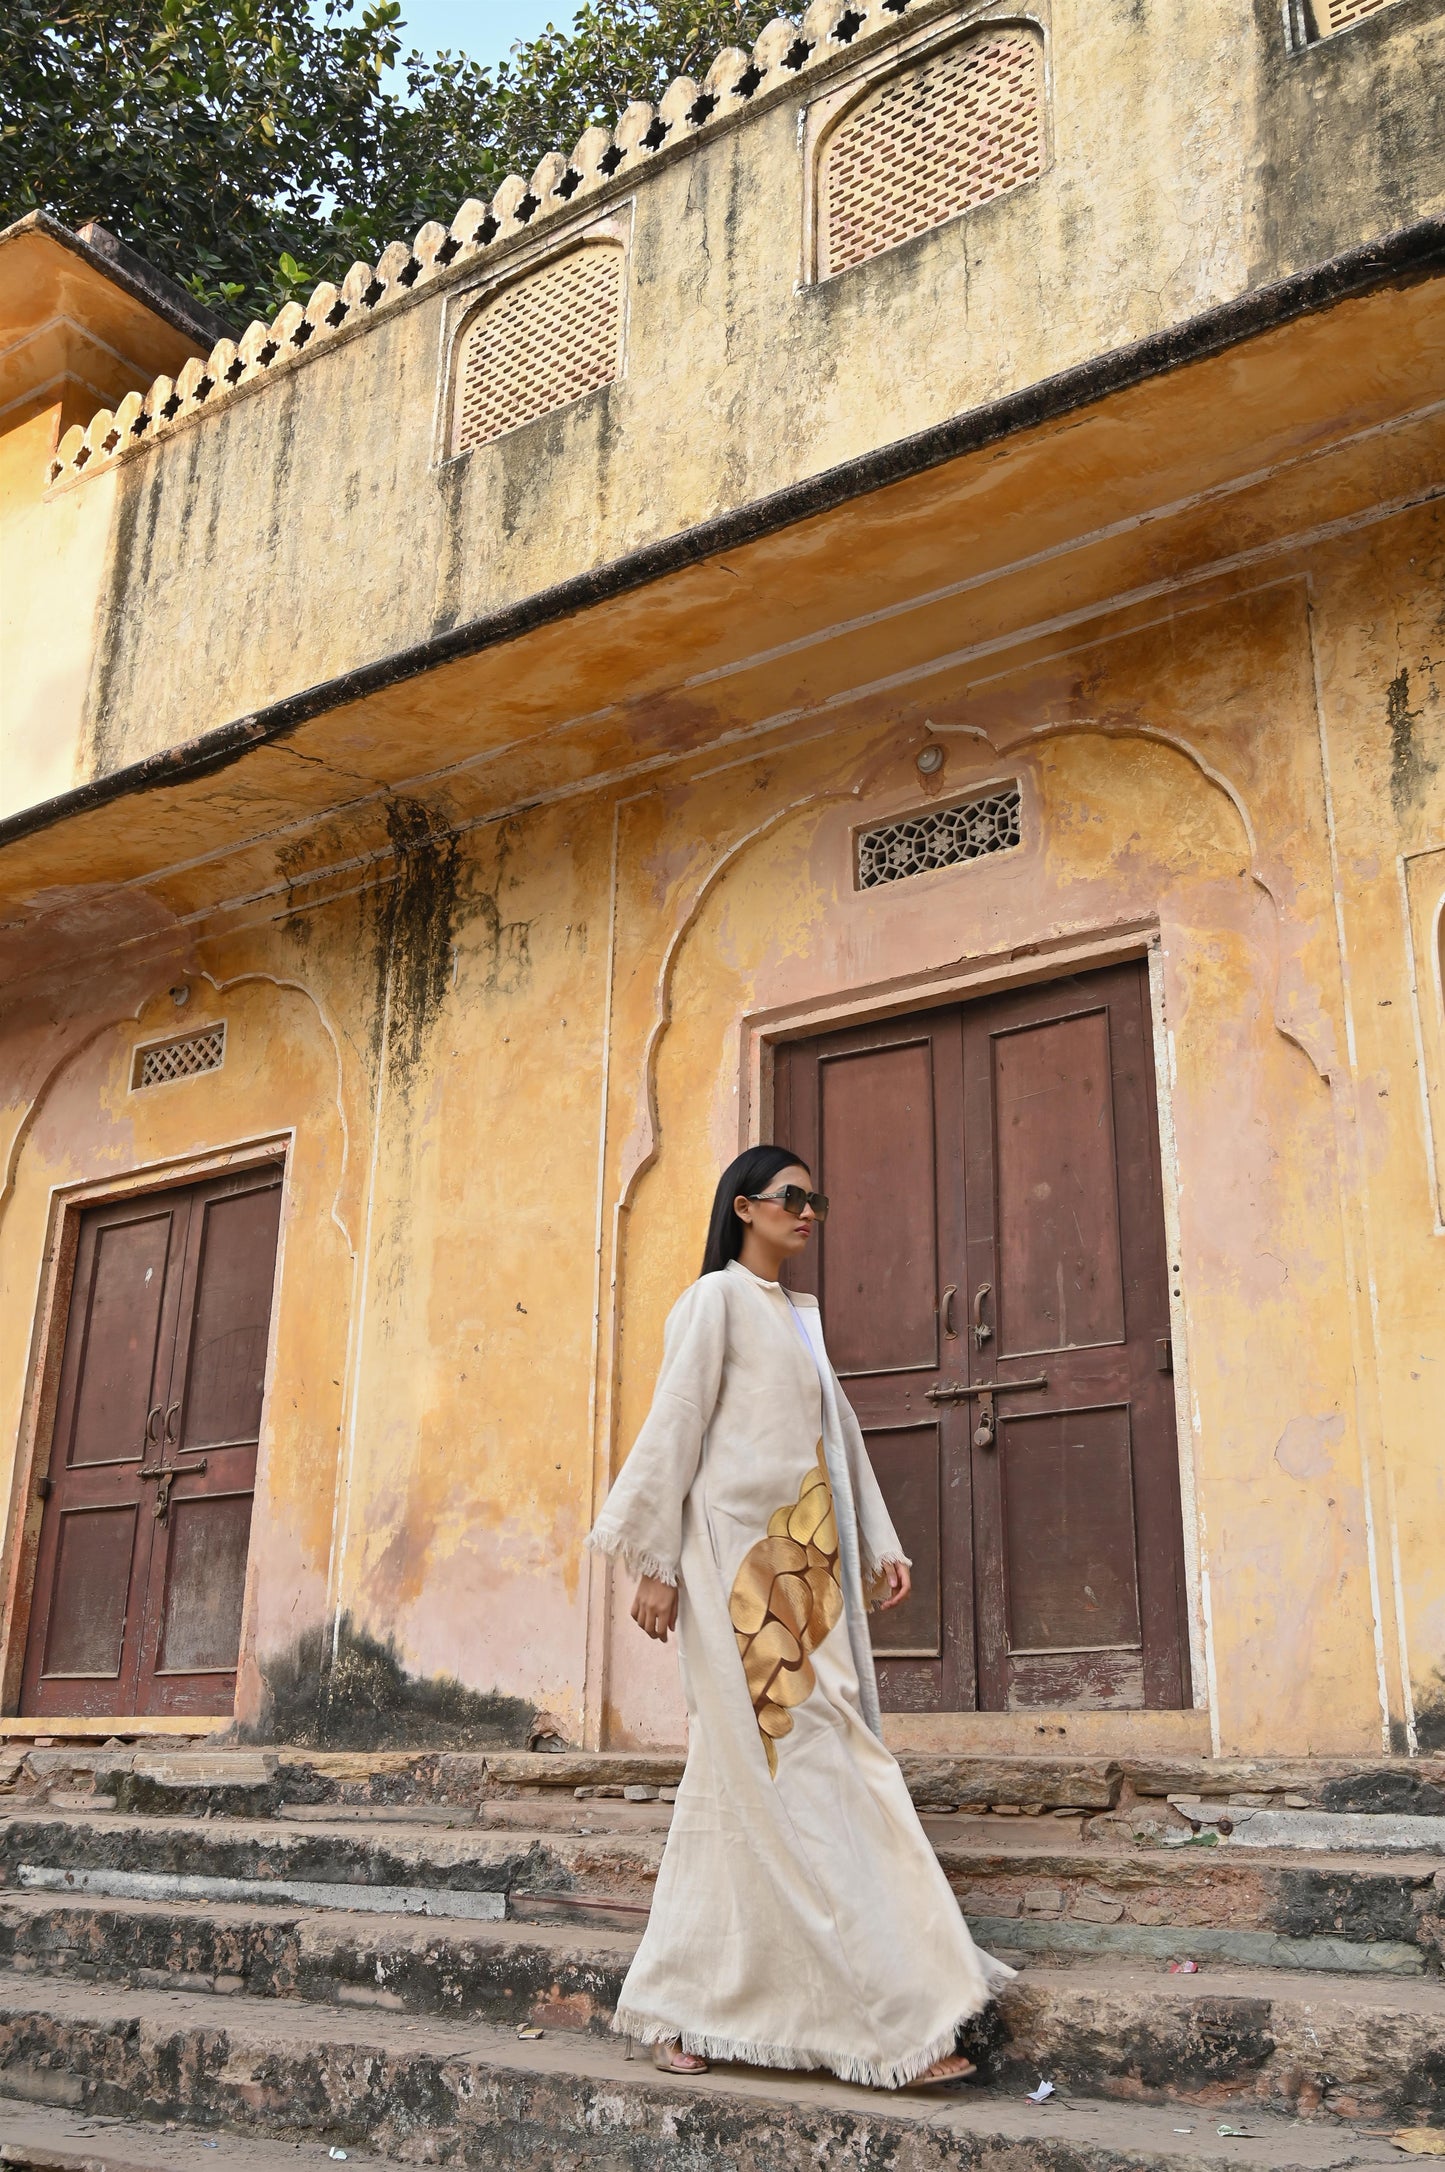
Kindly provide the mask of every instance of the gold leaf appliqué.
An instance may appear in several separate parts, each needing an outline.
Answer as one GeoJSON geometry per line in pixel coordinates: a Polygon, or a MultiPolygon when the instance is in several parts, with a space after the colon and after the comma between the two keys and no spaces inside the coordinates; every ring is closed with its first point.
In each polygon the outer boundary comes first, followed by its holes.
{"type": "Polygon", "coordinates": [[[838,1574],[838,1537],[821,1438],[814,1467],[805,1475],[795,1503],[785,1503],[769,1518],[768,1535],[750,1548],[739,1567],[730,1598],[730,1614],[770,1771],[777,1776],[777,1741],[793,1729],[792,1709],[802,1703],[817,1684],[809,1658],[843,1615],[843,1597],[838,1574]]]}

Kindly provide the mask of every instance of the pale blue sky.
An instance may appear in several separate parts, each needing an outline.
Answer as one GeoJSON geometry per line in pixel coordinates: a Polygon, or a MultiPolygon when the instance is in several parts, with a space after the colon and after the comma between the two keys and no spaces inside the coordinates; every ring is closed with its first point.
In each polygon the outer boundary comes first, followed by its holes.
{"type": "Polygon", "coordinates": [[[514,42],[535,36],[550,22],[563,29],[571,22],[572,8],[561,0],[503,0],[402,0],[404,21],[403,44],[427,52],[443,49],[464,52],[485,63],[503,59],[514,42]]]}

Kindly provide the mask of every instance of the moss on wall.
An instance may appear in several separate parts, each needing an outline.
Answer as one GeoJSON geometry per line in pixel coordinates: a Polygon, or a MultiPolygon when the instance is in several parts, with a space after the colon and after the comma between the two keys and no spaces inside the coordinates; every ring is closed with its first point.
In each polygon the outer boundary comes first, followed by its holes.
{"type": "Polygon", "coordinates": [[[267,1698],[263,1716],[242,1731],[243,1739],[329,1749],[429,1748],[434,1749],[525,1748],[536,1707],[515,1697],[476,1691],[447,1676],[421,1677],[405,1669],[392,1637],[383,1642],[356,1626],[348,1612],[333,1635],[324,1627],[308,1632],[262,1666],[267,1698]]]}

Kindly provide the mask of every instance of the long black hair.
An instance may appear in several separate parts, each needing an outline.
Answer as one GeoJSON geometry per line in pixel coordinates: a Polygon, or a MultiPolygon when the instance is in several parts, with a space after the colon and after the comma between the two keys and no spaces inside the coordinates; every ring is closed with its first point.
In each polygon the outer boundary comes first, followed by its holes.
{"type": "Polygon", "coordinates": [[[750,1196],[764,1191],[784,1168],[795,1166],[806,1169],[808,1165],[789,1148],[773,1144],[760,1144],[744,1151],[724,1170],[717,1186],[711,1214],[701,1272],[705,1274],[721,1270],[740,1255],[746,1226],[734,1210],[737,1196],[750,1196]]]}

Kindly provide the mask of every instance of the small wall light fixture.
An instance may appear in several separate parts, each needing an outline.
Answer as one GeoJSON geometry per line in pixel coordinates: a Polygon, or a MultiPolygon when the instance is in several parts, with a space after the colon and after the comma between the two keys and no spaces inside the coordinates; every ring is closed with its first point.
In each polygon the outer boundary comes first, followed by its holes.
{"type": "Polygon", "coordinates": [[[923,746],[915,757],[915,766],[922,776],[934,776],[942,769],[945,758],[945,749],[935,741],[929,741],[923,746]]]}
{"type": "Polygon", "coordinates": [[[183,983],[172,987],[169,992],[174,1005],[179,1009],[188,1004],[191,994],[191,989],[183,983]]]}

